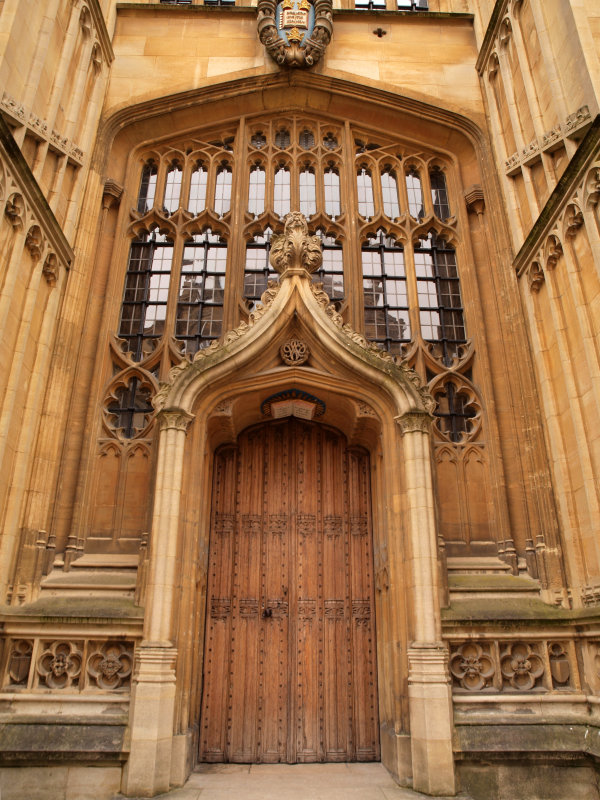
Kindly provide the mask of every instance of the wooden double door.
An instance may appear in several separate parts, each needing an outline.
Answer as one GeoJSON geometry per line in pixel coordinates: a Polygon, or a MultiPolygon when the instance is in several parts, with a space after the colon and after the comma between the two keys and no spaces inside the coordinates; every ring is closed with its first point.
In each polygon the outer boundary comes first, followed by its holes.
{"type": "Polygon", "coordinates": [[[348,448],[344,435],[322,425],[291,419],[249,429],[240,435],[236,446],[224,446],[215,453],[208,582],[200,743],[201,761],[265,762],[366,761],[379,759],[379,750],[369,457],[367,451],[348,448]]]}

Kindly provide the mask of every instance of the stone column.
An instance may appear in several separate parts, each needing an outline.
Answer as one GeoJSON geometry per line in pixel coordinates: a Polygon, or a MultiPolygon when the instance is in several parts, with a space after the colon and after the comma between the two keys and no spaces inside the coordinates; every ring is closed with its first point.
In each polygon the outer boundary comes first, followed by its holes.
{"type": "Polygon", "coordinates": [[[414,789],[432,795],[451,795],[455,793],[454,764],[452,742],[453,726],[451,690],[449,680],[447,651],[441,640],[441,629],[436,549],[436,537],[429,434],[431,416],[428,412],[414,411],[397,418],[403,438],[405,464],[406,496],[409,518],[410,562],[414,615],[414,639],[408,648],[409,680],[409,705],[413,783],[414,789]]]}
{"type": "Polygon", "coordinates": [[[131,699],[130,722],[130,756],[124,771],[122,791],[128,796],[142,795],[146,797],[168,791],[170,782],[175,693],[175,661],[177,652],[173,644],[173,619],[177,565],[179,514],[185,440],[187,428],[193,417],[183,409],[165,409],[158,414],[160,432],[148,583],[146,594],[144,639],[138,651],[131,699]]]}

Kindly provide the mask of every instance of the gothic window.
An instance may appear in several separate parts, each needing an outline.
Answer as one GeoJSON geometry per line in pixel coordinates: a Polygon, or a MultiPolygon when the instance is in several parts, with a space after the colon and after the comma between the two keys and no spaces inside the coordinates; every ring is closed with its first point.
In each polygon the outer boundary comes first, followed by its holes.
{"type": "Polygon", "coordinates": [[[355,0],[355,7],[358,9],[369,10],[384,9],[386,8],[386,4],[385,0],[355,0]]]}
{"type": "Polygon", "coordinates": [[[124,438],[132,438],[146,427],[153,412],[151,401],[151,390],[149,386],[144,385],[138,376],[132,376],[126,384],[115,389],[113,393],[114,399],[106,408],[110,417],[111,427],[119,431],[124,438]]]}
{"type": "Polygon", "coordinates": [[[195,235],[184,246],[180,277],[175,330],[175,337],[184,342],[184,351],[192,354],[221,335],[222,331],[223,309],[227,252],[227,246],[220,236],[214,234],[208,229],[201,235],[195,235]]]}
{"type": "Polygon", "coordinates": [[[465,392],[461,392],[455,381],[447,380],[434,394],[437,405],[435,413],[440,430],[453,442],[460,442],[471,429],[472,421],[476,414],[476,410],[471,404],[470,399],[465,392]]]}
{"type": "Polygon", "coordinates": [[[410,341],[410,329],[406,274],[403,248],[395,239],[380,229],[376,235],[369,237],[362,247],[362,261],[365,331],[368,338],[380,344],[391,352],[400,352],[400,343],[410,341]]]}
{"type": "Polygon", "coordinates": [[[428,0],[397,0],[397,6],[398,10],[405,11],[428,11],[428,0]]]}
{"type": "Polygon", "coordinates": [[[425,238],[421,239],[414,251],[414,257],[418,291],[419,315],[422,335],[425,340],[439,342],[442,346],[444,363],[450,365],[457,352],[457,345],[465,342],[465,327],[455,252],[443,239],[438,237],[433,231],[425,238]]]}
{"type": "Polygon", "coordinates": [[[325,169],[323,176],[324,188],[325,211],[326,215],[334,219],[341,214],[340,185],[340,180],[339,173],[332,164],[325,169]]]}
{"type": "Polygon", "coordinates": [[[182,179],[182,171],[177,161],[172,163],[167,172],[163,206],[166,213],[170,215],[176,211],[179,207],[179,203],[181,191],[182,179]]]}
{"type": "Polygon", "coordinates": [[[357,174],[358,212],[364,219],[368,219],[375,214],[373,191],[372,180],[370,172],[363,166],[357,174]]]}
{"type": "Polygon", "coordinates": [[[270,265],[269,260],[272,229],[267,227],[263,233],[255,236],[246,246],[246,257],[244,277],[244,286],[243,295],[248,302],[253,309],[256,303],[267,288],[269,279],[276,279],[277,275],[270,265]]]}
{"type": "Polygon", "coordinates": [[[256,217],[261,215],[264,211],[265,205],[265,171],[263,167],[259,165],[255,165],[250,171],[248,205],[248,212],[256,217]]]}
{"type": "Polygon", "coordinates": [[[314,170],[310,166],[306,165],[300,173],[299,178],[300,202],[300,211],[308,218],[312,216],[316,213],[316,186],[314,170]]]}
{"type": "Polygon", "coordinates": [[[216,178],[214,208],[215,212],[220,216],[225,215],[230,209],[232,185],[232,170],[225,162],[218,169],[216,178]]]}
{"type": "Polygon", "coordinates": [[[406,174],[406,186],[407,190],[409,211],[410,215],[416,219],[421,219],[424,215],[424,207],[422,185],[419,173],[414,167],[411,167],[406,174]]]}
{"type": "Polygon", "coordinates": [[[384,213],[389,219],[394,219],[400,216],[400,210],[398,196],[398,190],[395,173],[387,167],[381,174],[381,183],[384,213]]]}
{"type": "Polygon", "coordinates": [[[290,171],[283,165],[279,165],[276,169],[274,179],[274,212],[282,219],[290,210],[291,197],[290,176],[290,171]]]}
{"type": "Polygon", "coordinates": [[[135,359],[140,360],[151,347],[151,340],[160,337],[164,331],[171,274],[173,251],[173,244],[155,228],[149,233],[145,233],[131,243],[119,329],[119,337],[126,340],[135,359]]]}
{"type": "Polygon", "coordinates": [[[137,209],[139,213],[144,214],[148,212],[153,207],[156,189],[157,175],[157,165],[152,161],[148,161],[143,167],[138,194],[137,209]]]}
{"type": "Polygon", "coordinates": [[[193,214],[196,215],[203,211],[206,205],[207,181],[208,173],[202,162],[198,162],[192,172],[190,180],[190,187],[188,205],[188,211],[193,214]]]}
{"type": "Polygon", "coordinates": [[[315,279],[321,281],[324,289],[333,301],[344,299],[344,293],[343,254],[342,245],[332,236],[330,236],[320,229],[317,229],[316,234],[320,236],[322,244],[323,254],[323,261],[322,266],[315,274],[315,279]]]}
{"type": "Polygon", "coordinates": [[[442,220],[447,220],[450,216],[450,210],[445,176],[440,167],[436,166],[431,169],[429,174],[432,200],[435,215],[442,220]]]}

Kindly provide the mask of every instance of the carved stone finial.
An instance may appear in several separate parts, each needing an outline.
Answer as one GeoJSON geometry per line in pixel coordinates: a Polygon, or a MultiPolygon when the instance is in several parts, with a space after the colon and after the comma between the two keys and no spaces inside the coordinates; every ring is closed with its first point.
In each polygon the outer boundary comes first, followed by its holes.
{"type": "Polygon", "coordinates": [[[311,273],[317,271],[322,263],[322,255],[321,242],[318,236],[309,236],[306,218],[299,212],[292,212],[285,216],[285,225],[283,234],[273,236],[271,247],[270,262],[276,272],[280,274],[289,268],[304,269],[311,273]]]}

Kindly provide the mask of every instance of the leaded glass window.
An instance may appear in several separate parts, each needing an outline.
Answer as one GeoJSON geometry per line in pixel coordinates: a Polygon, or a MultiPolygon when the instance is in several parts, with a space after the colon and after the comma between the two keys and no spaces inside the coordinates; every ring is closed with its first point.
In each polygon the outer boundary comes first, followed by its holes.
{"type": "Polygon", "coordinates": [[[277,279],[277,274],[272,268],[269,262],[272,229],[267,227],[262,234],[255,235],[251,241],[246,244],[246,254],[243,295],[248,302],[252,309],[267,288],[269,279],[277,279]]]}
{"type": "Polygon", "coordinates": [[[164,331],[171,274],[173,251],[173,244],[163,235],[156,228],[149,233],[143,234],[131,244],[119,329],[119,337],[126,340],[134,358],[139,360],[152,349],[151,341],[161,336],[164,331]]]}
{"type": "Polygon", "coordinates": [[[157,166],[153,161],[149,161],[143,167],[138,195],[137,207],[138,213],[145,214],[153,207],[154,203],[156,189],[157,175],[157,166]]]}
{"type": "Polygon", "coordinates": [[[374,215],[375,211],[371,173],[363,167],[357,174],[358,212],[362,217],[367,219],[374,215]]]}
{"type": "Polygon", "coordinates": [[[195,167],[191,174],[188,207],[188,211],[195,215],[199,214],[206,206],[206,199],[208,172],[200,161],[195,167]]]}
{"type": "Polygon", "coordinates": [[[439,167],[435,166],[429,173],[432,201],[435,215],[442,220],[447,220],[450,216],[450,210],[446,182],[445,175],[439,167]]]}
{"type": "Polygon", "coordinates": [[[450,365],[457,351],[457,345],[466,341],[462,302],[455,253],[454,249],[432,231],[427,238],[420,240],[419,246],[415,247],[414,256],[418,293],[419,313],[422,337],[426,340],[440,342],[442,346],[444,363],[450,365]]]}
{"type": "Polygon", "coordinates": [[[316,212],[317,205],[316,200],[316,186],[314,170],[307,166],[300,172],[299,179],[300,205],[300,211],[307,217],[313,216],[316,212]]]}
{"type": "Polygon", "coordinates": [[[410,341],[409,305],[403,247],[393,238],[380,229],[376,235],[369,237],[362,247],[362,261],[365,331],[368,338],[378,343],[391,352],[400,352],[401,343],[410,341]]]}
{"type": "Polygon", "coordinates": [[[282,219],[290,210],[291,197],[290,176],[290,170],[281,164],[275,171],[274,182],[274,212],[282,219]]]}
{"type": "Polygon", "coordinates": [[[381,184],[384,213],[389,219],[394,219],[400,216],[400,210],[398,198],[398,190],[395,173],[388,169],[381,172],[381,184]]]}
{"type": "Polygon", "coordinates": [[[181,192],[182,178],[183,173],[178,163],[174,162],[168,169],[166,179],[163,207],[167,214],[173,214],[179,208],[179,204],[181,192]]]}
{"type": "Polygon", "coordinates": [[[230,167],[226,165],[222,165],[217,172],[215,188],[215,195],[214,210],[219,216],[223,216],[230,210],[232,185],[232,171],[230,167]]]}
{"type": "Polygon", "coordinates": [[[195,235],[184,246],[179,286],[175,331],[176,338],[184,341],[184,348],[187,353],[193,353],[221,335],[222,327],[227,255],[227,246],[220,236],[212,233],[209,228],[201,235],[195,235]]]}
{"type": "Polygon", "coordinates": [[[412,217],[419,219],[425,215],[424,207],[422,185],[419,173],[416,169],[412,168],[406,174],[406,184],[409,208],[409,212],[412,217]]]}
{"type": "Polygon", "coordinates": [[[248,211],[256,217],[261,215],[264,211],[265,205],[265,170],[261,165],[256,165],[250,169],[249,184],[248,211]]]}

